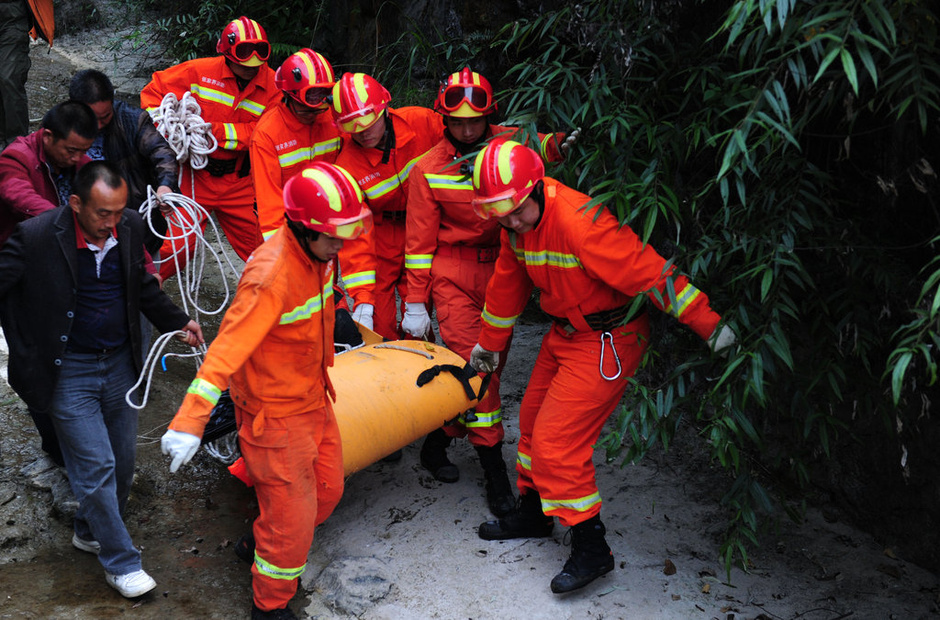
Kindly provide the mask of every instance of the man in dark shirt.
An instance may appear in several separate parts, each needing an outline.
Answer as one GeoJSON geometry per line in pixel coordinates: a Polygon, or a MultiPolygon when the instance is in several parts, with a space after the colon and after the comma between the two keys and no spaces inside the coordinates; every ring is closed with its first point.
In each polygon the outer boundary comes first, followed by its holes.
{"type": "Polygon", "coordinates": [[[177,337],[193,347],[203,341],[200,327],[173,304],[146,268],[142,221],[137,212],[126,210],[127,186],[115,167],[107,162],[91,162],[77,173],[68,209],[55,209],[20,223],[0,251],[0,321],[10,348],[9,383],[31,409],[47,414],[56,428],[71,487],[80,505],[75,516],[72,543],[77,549],[96,554],[105,570],[106,582],[126,597],[137,597],[155,588],[154,580],[142,569],[140,552],[135,548],[121,516],[133,482],[138,413],[124,400],[141,369],[139,316],[141,312],[161,331],[181,330],[177,337]]]}

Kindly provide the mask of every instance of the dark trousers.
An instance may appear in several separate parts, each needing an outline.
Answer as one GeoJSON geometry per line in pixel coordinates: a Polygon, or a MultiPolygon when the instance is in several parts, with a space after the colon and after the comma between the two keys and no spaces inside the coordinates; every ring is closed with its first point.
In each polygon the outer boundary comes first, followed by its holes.
{"type": "Polygon", "coordinates": [[[4,147],[16,137],[26,135],[29,129],[29,118],[25,86],[30,66],[29,45],[30,12],[26,0],[0,1],[0,147],[4,147]]]}

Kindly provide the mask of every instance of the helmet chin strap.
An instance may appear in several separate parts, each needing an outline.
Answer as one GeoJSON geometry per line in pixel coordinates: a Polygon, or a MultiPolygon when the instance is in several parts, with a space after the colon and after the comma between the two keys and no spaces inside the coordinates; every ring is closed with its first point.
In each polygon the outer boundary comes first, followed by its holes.
{"type": "Polygon", "coordinates": [[[381,162],[383,164],[387,164],[390,159],[390,153],[393,148],[395,148],[395,134],[392,120],[387,110],[384,115],[386,126],[384,134],[384,139],[383,156],[381,162]]]}
{"type": "Polygon", "coordinates": [[[311,230],[302,224],[293,220],[287,219],[288,228],[294,235],[301,247],[308,257],[315,262],[325,263],[330,261],[325,261],[316,256],[309,248],[308,241],[315,242],[321,234],[317,231],[311,230]]]}

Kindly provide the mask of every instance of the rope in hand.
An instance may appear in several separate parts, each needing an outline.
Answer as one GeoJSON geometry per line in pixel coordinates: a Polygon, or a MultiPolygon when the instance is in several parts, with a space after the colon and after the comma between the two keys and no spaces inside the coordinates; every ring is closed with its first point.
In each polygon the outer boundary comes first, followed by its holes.
{"type": "Polygon", "coordinates": [[[171,240],[174,251],[168,256],[162,256],[155,264],[160,264],[172,260],[176,269],[178,285],[184,311],[199,322],[199,314],[214,315],[222,312],[229,302],[231,292],[227,275],[232,275],[237,282],[241,272],[235,266],[226,250],[216,223],[205,209],[194,200],[182,194],[168,193],[159,198],[149,186],[147,198],[138,210],[154,235],[163,240],[171,240]],[[219,272],[224,289],[224,297],[216,309],[207,309],[199,305],[199,295],[208,255],[212,257],[219,272]],[[153,224],[153,211],[162,209],[165,205],[171,209],[170,214],[165,216],[169,226],[165,234],[158,233],[153,224]],[[203,233],[202,222],[206,222],[211,228],[215,243],[210,242],[203,233]],[[181,256],[190,258],[181,266],[181,256]],[[194,247],[190,248],[190,239],[194,247]]]}
{"type": "Polygon", "coordinates": [[[162,367],[165,371],[165,357],[195,357],[200,364],[207,349],[207,344],[202,344],[197,347],[192,347],[190,353],[168,353],[164,355],[163,352],[169,342],[178,335],[185,335],[186,331],[178,330],[161,334],[153,344],[144,363],[142,371],[136,383],[126,393],[125,400],[130,407],[140,410],[145,407],[148,401],[152,378],[157,366],[157,360],[161,360],[162,367]],[[133,395],[140,387],[145,384],[144,393],[139,404],[133,402],[133,395]]]}

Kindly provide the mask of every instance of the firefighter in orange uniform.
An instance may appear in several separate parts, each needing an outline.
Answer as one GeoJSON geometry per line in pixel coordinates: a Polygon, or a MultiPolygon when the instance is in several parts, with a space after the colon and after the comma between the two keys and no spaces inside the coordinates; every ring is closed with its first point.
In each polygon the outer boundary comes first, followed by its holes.
{"type": "MultiPolygon", "coordinates": [[[[352,244],[343,251],[343,283],[355,300],[353,318],[388,339],[399,339],[402,335],[398,327],[395,292],[404,300],[407,296],[405,272],[405,220],[407,191],[410,175],[416,163],[444,134],[439,116],[431,109],[419,107],[391,108],[389,92],[371,76],[361,73],[346,73],[336,84],[333,91],[333,113],[336,125],[345,135],[337,163],[353,175],[363,192],[375,218],[375,226],[371,235],[352,244]],[[373,289],[372,301],[358,293],[359,289],[368,287],[373,289]]],[[[417,337],[428,338],[428,330],[417,337]]]]}
{"type": "Polygon", "coordinates": [[[734,333],[710,307],[708,298],[605,209],[583,211],[590,198],[544,175],[544,165],[536,152],[513,141],[496,140],[477,155],[473,170],[474,208],[482,218],[494,219],[502,226],[500,255],[487,291],[479,342],[472,351],[471,363],[479,372],[492,371],[534,286],[539,288],[541,308],[555,320],[544,339],[519,411],[520,438],[517,462],[519,503],[506,517],[479,525],[479,536],[486,540],[551,536],[554,516],[572,531],[571,557],[551,583],[552,592],[561,593],[580,588],[613,569],[614,562],[599,515],[601,504],[591,456],[603,425],[620,400],[647,347],[650,332],[648,315],[630,316],[628,309],[635,296],[643,295],[705,339],[714,352],[734,345],[734,333]]]}
{"type": "MultiPolygon", "coordinates": [[[[491,85],[482,75],[465,68],[447,77],[441,86],[434,108],[444,117],[445,136],[415,167],[409,192],[407,215],[406,261],[408,285],[406,312],[402,322],[403,330],[414,335],[424,333],[431,322],[425,305],[433,299],[442,340],[452,350],[468,360],[479,331],[485,292],[499,249],[499,225],[494,221],[483,221],[471,209],[472,189],[465,163],[459,160],[479,150],[485,141],[495,135],[514,135],[517,129],[489,124],[489,116],[497,110],[491,85]]],[[[447,426],[428,435],[421,449],[421,462],[439,481],[452,482],[458,480],[459,472],[446,456],[446,449],[453,437],[467,436],[478,453],[485,474],[488,503],[492,512],[499,517],[513,508],[514,499],[501,452],[503,435],[499,382],[500,366],[494,374],[488,391],[475,409],[475,420],[469,421],[462,415],[458,424],[447,426]]],[[[544,156],[548,161],[560,161],[567,145],[564,134],[539,134],[544,156]]]]}
{"type": "Polygon", "coordinates": [[[247,261],[234,299],[181,406],[161,442],[163,453],[172,456],[171,473],[190,460],[197,450],[211,411],[227,386],[235,405],[240,450],[257,493],[260,514],[254,523],[253,604],[252,619],[296,617],[287,606],[297,589],[297,580],[303,572],[316,525],[327,519],[339,501],[343,490],[343,463],[340,436],[330,399],[336,398],[326,371],[333,361],[334,302],[333,289],[336,256],[345,241],[361,235],[371,226],[371,214],[350,174],[334,165],[316,161],[285,184],[284,195],[287,222],[247,261]]]}
{"type": "MultiPolygon", "coordinates": [[[[166,95],[171,92],[179,98],[189,91],[199,103],[203,120],[211,124],[211,131],[219,146],[209,157],[208,165],[203,169],[194,170],[187,165],[182,168],[181,192],[193,197],[205,210],[215,213],[226,236],[238,256],[245,261],[262,240],[254,205],[254,192],[251,181],[248,153],[249,138],[266,107],[276,103],[281,95],[274,83],[274,71],[266,64],[271,48],[263,29],[256,21],[241,16],[224,27],[217,45],[218,57],[193,59],[155,73],[141,93],[141,106],[151,112],[157,109],[166,95]]],[[[178,247],[180,265],[185,264],[187,257],[183,251],[184,241],[192,243],[190,239],[168,239],[160,252],[164,262],[160,272],[164,279],[175,272],[173,256],[178,247]]],[[[179,230],[171,226],[170,232],[179,235],[179,230]]]]}
{"type": "Polygon", "coordinates": [[[340,147],[340,134],[333,124],[328,103],[334,82],[334,74],[331,64],[320,54],[308,48],[303,48],[287,58],[275,73],[275,84],[284,95],[281,101],[270,106],[257,124],[250,141],[249,150],[252,166],[252,175],[262,236],[267,240],[284,222],[283,188],[287,181],[314,160],[334,163],[340,147]]]}

